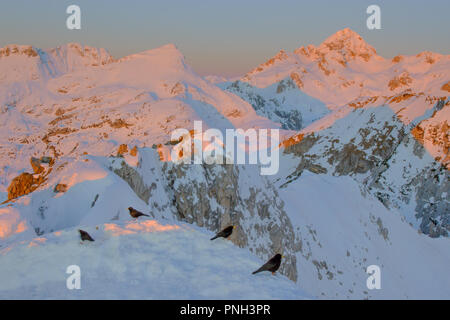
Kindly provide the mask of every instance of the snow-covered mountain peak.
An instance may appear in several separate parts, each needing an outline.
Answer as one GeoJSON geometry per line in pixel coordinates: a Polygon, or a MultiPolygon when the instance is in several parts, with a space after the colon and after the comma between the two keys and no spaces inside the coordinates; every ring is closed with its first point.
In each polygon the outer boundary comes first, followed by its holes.
{"type": "Polygon", "coordinates": [[[303,46],[296,49],[291,53],[282,50],[272,58],[261,64],[242,78],[243,81],[248,81],[253,85],[260,87],[266,87],[287,77],[292,76],[296,78],[299,88],[309,91],[308,94],[321,98],[322,87],[327,85],[350,87],[355,86],[355,92],[356,96],[360,95],[361,79],[349,79],[349,64],[351,69],[363,70],[368,73],[383,70],[389,67],[389,62],[385,59],[377,55],[376,51],[373,47],[366,43],[362,37],[351,29],[347,28],[337,32],[326,39],[323,43],[318,46],[312,45],[303,46]],[[308,77],[313,83],[308,84],[308,77]],[[316,75],[311,77],[311,73],[316,75]],[[309,89],[313,87],[313,91],[309,89]]]}
{"type": "MultiPolygon", "coordinates": [[[[174,44],[168,44],[157,48],[147,50],[121,58],[119,61],[122,70],[128,70],[132,69],[139,74],[144,78],[146,79],[150,77],[148,80],[164,79],[168,81],[183,81],[195,72],[186,64],[184,56],[174,44]],[[146,69],[147,73],[144,72],[146,69]]],[[[131,78],[136,75],[130,74],[131,78]]]]}
{"type": "Polygon", "coordinates": [[[348,28],[346,28],[337,32],[326,39],[317,49],[322,55],[327,55],[332,54],[341,56],[345,62],[353,60],[357,57],[359,57],[367,61],[373,56],[377,54],[375,49],[367,43],[364,40],[359,34],[348,28]]]}
{"type": "Polygon", "coordinates": [[[376,50],[371,46],[367,43],[364,40],[359,34],[348,28],[346,28],[337,32],[329,37],[318,47],[320,51],[328,49],[330,51],[353,52],[357,54],[365,53],[372,54],[372,55],[376,54],[376,50]]]}
{"type": "Polygon", "coordinates": [[[104,65],[115,61],[108,51],[103,48],[97,48],[86,46],[76,43],[69,43],[64,45],[48,50],[49,55],[51,56],[55,65],[60,72],[71,72],[83,67],[92,66],[94,67],[104,65]]]}
{"type": "Polygon", "coordinates": [[[130,55],[125,57],[121,59],[121,61],[133,59],[137,58],[140,59],[149,59],[153,61],[167,65],[167,64],[180,63],[184,64],[184,56],[180,50],[173,44],[166,44],[166,45],[156,48],[143,51],[139,53],[130,55]]]}
{"type": "Polygon", "coordinates": [[[4,83],[12,83],[33,80],[47,80],[56,76],[86,68],[87,67],[95,67],[107,64],[114,61],[113,57],[103,48],[94,48],[76,43],[70,43],[47,50],[36,48],[30,45],[22,45],[10,44],[0,49],[0,81],[4,83]]]}
{"type": "Polygon", "coordinates": [[[345,29],[340,30],[328,37],[322,44],[330,43],[335,42],[335,43],[340,42],[347,44],[353,43],[357,43],[362,44],[367,46],[367,44],[361,36],[356,32],[349,28],[345,28],[345,29]]]}
{"type": "Polygon", "coordinates": [[[10,44],[0,49],[0,83],[5,84],[23,81],[36,80],[46,78],[51,71],[46,66],[48,56],[44,51],[29,45],[22,45],[10,44]]]}
{"type": "Polygon", "coordinates": [[[306,47],[300,47],[294,51],[295,54],[308,57],[313,60],[319,59],[324,63],[330,60],[329,58],[333,59],[344,65],[349,61],[354,60],[358,57],[367,62],[372,57],[377,55],[376,50],[366,42],[364,40],[359,34],[348,28],[346,28],[337,32],[329,37],[321,44],[317,48],[313,45],[309,45],[306,47]]]}
{"type": "Polygon", "coordinates": [[[175,44],[171,43],[168,43],[158,48],[151,50],[153,51],[158,51],[156,50],[164,51],[162,50],[169,51],[175,51],[181,53],[175,44]]]}
{"type": "Polygon", "coordinates": [[[99,55],[104,56],[104,59],[105,58],[113,60],[113,58],[106,49],[102,48],[91,47],[86,45],[82,45],[78,43],[68,43],[51,49],[47,51],[51,52],[62,51],[69,53],[68,54],[84,57],[89,57],[96,58],[98,54],[99,55]]]}

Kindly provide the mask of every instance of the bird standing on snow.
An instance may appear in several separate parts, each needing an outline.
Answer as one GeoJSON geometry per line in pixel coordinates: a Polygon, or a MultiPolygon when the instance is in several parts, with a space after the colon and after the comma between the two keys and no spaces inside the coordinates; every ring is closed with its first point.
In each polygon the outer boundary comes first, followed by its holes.
{"type": "Polygon", "coordinates": [[[235,226],[229,226],[219,232],[212,238],[209,240],[213,240],[216,239],[220,237],[227,238],[231,235],[235,226]]]}
{"type": "Polygon", "coordinates": [[[82,230],[78,230],[80,234],[81,238],[82,241],[86,241],[84,240],[91,241],[95,241],[86,231],[82,230]]]}
{"type": "Polygon", "coordinates": [[[252,273],[253,274],[255,274],[264,271],[270,271],[273,275],[279,269],[281,262],[281,258],[284,257],[280,254],[277,254],[273,257],[257,270],[252,273]]]}
{"type": "Polygon", "coordinates": [[[141,216],[145,216],[149,217],[149,215],[143,213],[131,207],[128,208],[130,216],[136,219],[140,217],[141,216]]]}

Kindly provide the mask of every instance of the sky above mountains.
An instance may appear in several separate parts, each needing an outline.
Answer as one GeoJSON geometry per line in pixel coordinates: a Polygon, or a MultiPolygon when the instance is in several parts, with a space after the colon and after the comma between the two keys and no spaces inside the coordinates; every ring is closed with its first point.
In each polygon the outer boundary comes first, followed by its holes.
{"type": "Polygon", "coordinates": [[[442,0],[421,1],[417,0],[377,1],[326,0],[308,1],[279,0],[240,1],[236,0],[220,1],[190,0],[146,1],[131,0],[127,1],[106,0],[90,1],[53,1],[49,0],[33,1],[17,0],[0,4],[0,47],[11,43],[28,44],[42,48],[48,48],[71,42],[77,42],[95,47],[104,47],[116,58],[170,43],[176,44],[186,57],[186,61],[200,74],[241,75],[249,71],[275,54],[281,49],[291,51],[301,46],[311,44],[318,45],[329,36],[339,30],[348,27],[357,32],[384,57],[392,57],[398,54],[416,54],[425,50],[446,54],[450,54],[450,44],[448,33],[450,22],[447,17],[450,7],[450,2],[442,0]],[[67,30],[65,23],[67,16],[66,7],[74,3],[81,7],[81,30],[67,30]],[[366,26],[366,8],[371,4],[378,4],[381,8],[381,30],[368,30],[366,26]]]}

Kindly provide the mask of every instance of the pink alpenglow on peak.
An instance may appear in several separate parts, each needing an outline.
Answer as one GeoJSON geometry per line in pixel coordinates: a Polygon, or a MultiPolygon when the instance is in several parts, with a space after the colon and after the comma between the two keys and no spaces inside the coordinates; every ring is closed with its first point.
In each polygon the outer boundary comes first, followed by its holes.
{"type": "Polygon", "coordinates": [[[69,72],[77,70],[76,69],[90,66],[93,67],[105,65],[114,62],[114,59],[105,48],[95,48],[75,43],[69,43],[64,45],[48,50],[48,54],[52,57],[59,70],[65,72],[69,72]]]}
{"type": "Polygon", "coordinates": [[[139,82],[143,80],[141,84],[147,86],[149,81],[155,84],[157,82],[164,82],[173,86],[176,82],[184,80],[193,76],[195,77],[195,72],[185,63],[184,56],[172,43],[158,48],[148,50],[121,58],[118,62],[117,69],[126,74],[126,78],[134,78],[134,81],[139,82]]]}
{"type": "Polygon", "coordinates": [[[124,57],[118,61],[128,60],[132,58],[141,58],[145,57],[153,60],[157,60],[161,63],[165,63],[180,62],[184,64],[184,56],[174,44],[166,44],[166,45],[153,49],[146,50],[139,53],[134,54],[124,57]]]}
{"type": "Polygon", "coordinates": [[[113,58],[104,48],[94,48],[74,43],[69,43],[52,49],[45,50],[25,45],[16,45],[12,44],[0,49],[0,83],[9,83],[29,81],[45,81],[74,71],[83,70],[87,68],[103,66],[114,62],[113,58]]]}
{"type": "Polygon", "coordinates": [[[373,56],[378,55],[375,49],[364,41],[364,40],[359,34],[348,28],[346,28],[337,32],[326,39],[317,48],[313,45],[303,46],[295,50],[294,53],[301,56],[306,56],[315,59],[324,59],[328,56],[341,59],[345,62],[353,60],[357,57],[359,57],[367,61],[373,56]]]}
{"type": "Polygon", "coordinates": [[[347,28],[337,32],[333,35],[326,39],[318,48],[321,52],[332,51],[339,51],[344,54],[350,54],[359,55],[366,54],[370,56],[372,55],[376,55],[376,51],[373,47],[366,43],[360,35],[352,30],[347,28]]]}

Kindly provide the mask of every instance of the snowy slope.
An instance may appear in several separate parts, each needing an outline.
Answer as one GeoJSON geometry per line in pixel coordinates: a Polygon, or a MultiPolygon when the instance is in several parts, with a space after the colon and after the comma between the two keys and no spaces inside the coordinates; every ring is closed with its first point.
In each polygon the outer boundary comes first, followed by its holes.
{"type": "Polygon", "coordinates": [[[345,299],[349,298],[364,299],[448,299],[450,295],[450,278],[448,274],[448,266],[450,262],[449,238],[432,239],[418,232],[408,225],[401,216],[387,209],[370,194],[362,192],[356,182],[348,177],[336,177],[328,175],[321,175],[305,172],[300,178],[280,190],[280,196],[284,201],[289,216],[297,233],[301,234],[302,246],[297,258],[299,274],[298,284],[308,292],[318,297],[328,299],[345,299]],[[366,286],[367,274],[365,269],[370,265],[378,265],[381,269],[381,290],[368,290],[366,286]]]}
{"type": "Polygon", "coordinates": [[[109,223],[85,228],[96,241],[92,243],[80,243],[77,229],[68,229],[18,243],[5,248],[0,248],[0,299],[303,299],[312,297],[302,292],[295,284],[285,277],[278,274],[273,277],[270,273],[254,275],[250,274],[265,262],[249,254],[247,250],[237,248],[229,242],[221,239],[213,242],[209,240],[212,234],[184,224],[176,224],[151,220],[143,220],[136,222],[109,223]],[[81,269],[81,290],[66,289],[66,268],[71,265],[78,265],[81,269]]]}

